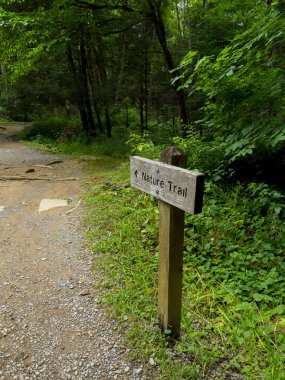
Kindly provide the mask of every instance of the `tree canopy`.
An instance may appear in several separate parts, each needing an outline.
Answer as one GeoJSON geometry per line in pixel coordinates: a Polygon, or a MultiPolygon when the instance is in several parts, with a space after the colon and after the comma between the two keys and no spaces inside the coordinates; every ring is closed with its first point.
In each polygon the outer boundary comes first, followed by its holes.
{"type": "Polygon", "coordinates": [[[90,207],[89,229],[92,249],[106,262],[108,300],[119,309],[122,321],[127,316],[131,334],[136,340],[132,347],[145,355],[146,363],[155,358],[155,368],[164,367],[161,378],[178,379],[284,379],[285,325],[285,256],[284,226],[285,158],[285,0],[0,0],[0,118],[34,122],[21,130],[19,136],[34,146],[58,153],[96,156],[89,168],[94,171],[90,193],[85,198],[86,207],[90,207]],[[182,148],[187,154],[189,168],[206,174],[203,211],[200,215],[186,214],[183,271],[184,322],[181,339],[175,348],[172,340],[156,340],[157,322],[152,310],[156,307],[156,270],[159,259],[157,245],[157,201],[139,193],[129,187],[129,156],[132,152],[155,160],[161,151],[170,145],[182,148]]]}
{"type": "Polygon", "coordinates": [[[284,14],[284,1],[260,1],[175,0],[161,1],[157,0],[91,1],[44,0],[38,1],[31,0],[21,1],[0,1],[1,96],[3,112],[24,119],[35,117],[39,114],[56,112],[79,113],[83,129],[88,133],[95,136],[105,130],[108,136],[112,136],[112,126],[118,113],[125,109],[125,123],[130,126],[129,113],[131,109],[139,114],[138,128],[142,133],[153,122],[168,122],[174,126],[180,123],[183,136],[194,128],[203,138],[213,139],[219,137],[227,140],[227,153],[231,161],[266,150],[276,151],[282,147],[285,139],[284,124],[284,14]]]}

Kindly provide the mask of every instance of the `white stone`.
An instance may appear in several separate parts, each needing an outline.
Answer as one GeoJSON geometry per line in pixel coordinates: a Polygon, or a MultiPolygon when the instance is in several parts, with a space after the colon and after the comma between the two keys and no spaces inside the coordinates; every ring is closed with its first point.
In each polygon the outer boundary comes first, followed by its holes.
{"type": "Polygon", "coordinates": [[[40,203],[38,211],[39,213],[45,211],[47,211],[54,208],[63,207],[67,207],[68,205],[68,204],[67,200],[59,199],[42,199],[40,203]]]}
{"type": "Polygon", "coordinates": [[[3,211],[5,207],[4,206],[0,206],[0,212],[2,212],[3,211]]]}

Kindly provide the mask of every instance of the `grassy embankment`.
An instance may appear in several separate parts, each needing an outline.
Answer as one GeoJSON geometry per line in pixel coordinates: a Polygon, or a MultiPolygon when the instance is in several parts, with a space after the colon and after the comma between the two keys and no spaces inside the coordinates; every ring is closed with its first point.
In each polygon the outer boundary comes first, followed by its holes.
{"type": "MultiPolygon", "coordinates": [[[[37,137],[31,145],[67,154],[96,156],[97,160],[91,160],[88,169],[91,178],[85,198],[87,213],[85,222],[88,226],[87,240],[94,253],[94,272],[99,265],[105,275],[101,283],[102,301],[121,323],[126,332],[126,342],[131,348],[131,355],[144,358],[150,366],[149,359],[154,358],[158,379],[253,379],[278,380],[285,379],[284,367],[285,339],[285,280],[284,199],[279,192],[263,184],[215,183],[209,174],[206,183],[203,214],[186,216],[183,289],[182,332],[180,340],[175,343],[161,335],[157,323],[158,218],[157,200],[129,187],[129,168],[128,149],[121,138],[102,143],[87,144],[82,140],[66,141],[66,136],[53,138],[42,136],[39,129],[37,137]]],[[[210,162],[211,154],[217,156],[219,149],[204,142],[176,139],[174,143],[182,145],[188,152],[191,168],[205,169],[204,161],[210,162]]],[[[157,147],[146,140],[135,145],[134,138],[132,142],[141,155],[156,158],[161,147],[157,147]]]]}

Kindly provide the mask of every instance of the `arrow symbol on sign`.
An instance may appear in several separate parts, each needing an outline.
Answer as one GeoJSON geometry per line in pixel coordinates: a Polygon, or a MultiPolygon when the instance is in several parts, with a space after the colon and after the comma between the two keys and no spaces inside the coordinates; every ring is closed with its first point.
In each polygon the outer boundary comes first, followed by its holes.
{"type": "Polygon", "coordinates": [[[135,173],[136,179],[138,175],[138,171],[136,169],[135,173]]]}

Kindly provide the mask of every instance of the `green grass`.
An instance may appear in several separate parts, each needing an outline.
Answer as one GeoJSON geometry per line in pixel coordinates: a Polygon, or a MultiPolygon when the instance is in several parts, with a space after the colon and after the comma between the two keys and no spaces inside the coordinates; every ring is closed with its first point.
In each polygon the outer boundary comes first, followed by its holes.
{"type": "Polygon", "coordinates": [[[94,138],[86,136],[79,125],[77,120],[68,120],[54,117],[37,121],[21,130],[18,135],[19,139],[24,140],[31,148],[40,149],[54,153],[60,153],[78,157],[86,155],[87,156],[110,156],[119,158],[128,156],[130,150],[126,143],[126,137],[121,135],[120,133],[115,133],[114,138],[110,139],[106,138],[104,135],[94,138]]]}
{"type": "MultiPolygon", "coordinates": [[[[205,192],[203,213],[195,216],[186,214],[185,244],[183,274],[183,292],[182,327],[180,341],[174,342],[162,335],[158,327],[157,312],[158,236],[158,204],[154,198],[134,189],[129,186],[129,161],[125,158],[127,149],[120,139],[110,140],[106,143],[95,142],[86,145],[78,139],[73,142],[61,142],[48,148],[82,157],[91,155],[88,166],[88,179],[85,199],[87,214],[85,222],[88,228],[87,240],[93,252],[93,265],[94,277],[99,269],[104,274],[100,284],[102,301],[116,318],[124,331],[131,356],[143,358],[148,366],[150,356],[155,360],[156,380],[216,379],[285,380],[284,368],[285,348],[285,283],[284,198],[280,193],[263,184],[220,186],[207,181],[205,192]]],[[[154,157],[158,150],[146,139],[139,147],[139,153],[154,157]]],[[[196,150],[194,160],[199,166],[199,158],[196,150]]]]}
{"type": "MultiPolygon", "coordinates": [[[[157,202],[151,197],[129,187],[129,175],[128,162],[123,160],[119,163],[111,158],[106,162],[98,163],[94,162],[91,170],[98,176],[100,183],[94,184],[86,196],[86,204],[90,212],[86,221],[89,227],[88,239],[94,253],[94,271],[99,265],[105,273],[103,283],[103,302],[108,305],[127,330],[127,340],[132,349],[132,354],[145,358],[147,363],[152,356],[157,364],[157,379],[232,379],[237,375],[244,379],[284,380],[285,326],[284,307],[282,301],[284,294],[278,294],[278,285],[283,291],[281,278],[284,274],[284,264],[281,253],[277,248],[283,242],[281,223],[276,214],[269,211],[265,216],[257,218],[250,227],[244,211],[258,212],[245,190],[240,187],[224,193],[216,187],[207,189],[203,215],[187,217],[186,242],[184,256],[184,280],[182,332],[180,340],[171,349],[171,343],[159,333],[157,316],[158,227],[158,213],[157,202]],[[256,262],[247,257],[260,253],[261,245],[265,245],[273,232],[276,240],[261,258],[269,257],[265,263],[256,262]],[[270,271],[271,261],[279,265],[280,278],[272,277],[265,287],[266,277],[263,267],[270,271]],[[234,251],[231,247],[235,240],[235,251],[241,250],[240,257],[226,258],[234,251]],[[250,290],[250,286],[262,288],[256,297],[257,290],[250,290]],[[268,294],[274,295],[271,300],[267,298],[268,294]],[[232,278],[226,278],[231,271],[232,278]],[[207,242],[213,246],[208,247],[207,242]],[[221,239],[223,244],[218,244],[221,239]]],[[[252,213],[247,217],[252,219],[252,213]]]]}
{"type": "Polygon", "coordinates": [[[0,125],[5,124],[5,125],[8,124],[15,124],[19,125],[26,124],[26,122],[22,122],[14,121],[8,119],[0,118],[0,125]]]}
{"type": "Polygon", "coordinates": [[[19,138],[25,140],[32,141],[36,139],[44,138],[43,143],[44,143],[49,139],[54,141],[68,128],[72,128],[74,127],[71,122],[65,119],[56,117],[51,117],[43,119],[34,122],[23,129],[19,133],[19,138]]]}

